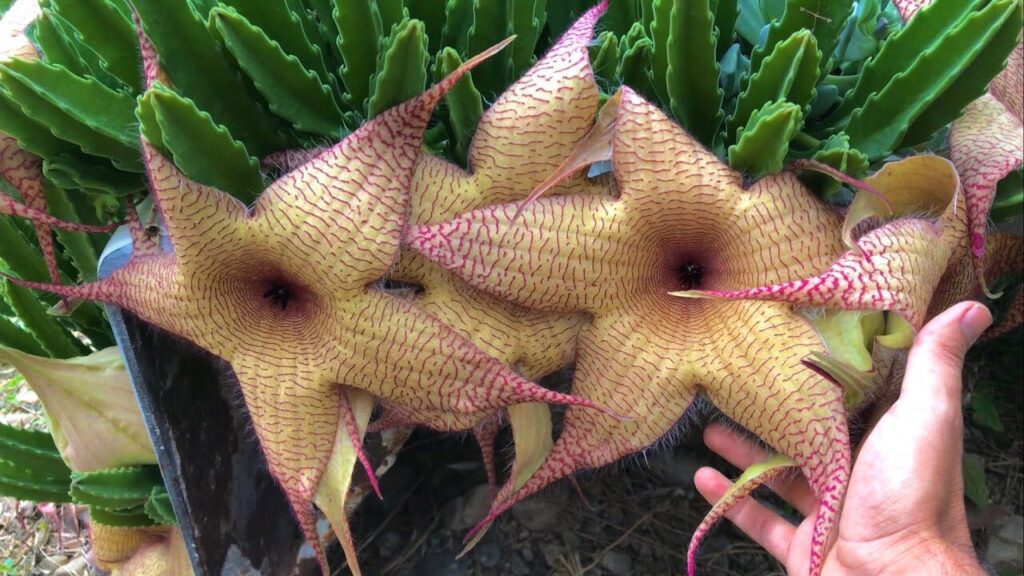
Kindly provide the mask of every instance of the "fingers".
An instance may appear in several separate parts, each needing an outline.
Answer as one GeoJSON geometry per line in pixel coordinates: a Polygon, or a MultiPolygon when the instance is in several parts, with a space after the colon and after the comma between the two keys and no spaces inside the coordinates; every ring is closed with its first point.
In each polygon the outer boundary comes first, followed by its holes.
{"type": "MultiPolygon", "coordinates": [[[[736,467],[743,469],[768,459],[768,453],[738,432],[716,423],[705,428],[704,439],[706,445],[736,467]]],[[[770,488],[805,516],[809,516],[816,510],[818,502],[803,476],[799,475],[788,479],[782,479],[767,483],[770,488]]]]}
{"type": "Polygon", "coordinates": [[[921,407],[931,407],[935,409],[954,409],[959,413],[962,384],[962,373],[964,356],[969,348],[992,322],[992,315],[985,306],[975,302],[964,302],[947,310],[930,321],[918,334],[910,351],[906,372],[899,401],[921,407]]]}
{"type": "MultiPolygon", "coordinates": [[[[725,514],[738,528],[782,563],[786,563],[788,550],[796,531],[796,527],[752,498],[745,498],[725,514]]],[[[715,469],[705,467],[698,470],[695,476],[695,486],[702,496],[712,504],[720,499],[731,486],[731,482],[715,469]]]]}

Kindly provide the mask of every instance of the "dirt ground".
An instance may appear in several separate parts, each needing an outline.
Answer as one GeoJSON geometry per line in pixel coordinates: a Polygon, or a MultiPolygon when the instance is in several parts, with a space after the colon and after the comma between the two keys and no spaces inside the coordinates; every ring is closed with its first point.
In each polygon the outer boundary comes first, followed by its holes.
{"type": "MultiPolygon", "coordinates": [[[[525,502],[501,519],[475,549],[460,560],[461,538],[487,506],[487,489],[476,446],[471,439],[416,432],[406,445],[395,467],[381,479],[385,500],[367,499],[352,521],[365,575],[468,576],[497,574],[512,576],[646,575],[679,574],[684,572],[686,547],[692,531],[709,507],[692,488],[692,473],[701,465],[712,464],[734,476],[739,474],[700,445],[700,429],[715,416],[712,409],[702,409],[693,414],[673,447],[663,447],[601,471],[581,475],[578,480],[581,496],[565,481],[525,502]]],[[[1024,449],[1024,387],[1018,352],[1023,344],[1020,338],[974,349],[967,365],[965,399],[975,383],[985,380],[995,390],[1005,430],[997,434],[973,424],[970,411],[966,411],[966,450],[983,456],[991,504],[984,511],[970,506],[972,527],[979,554],[984,557],[991,527],[1003,517],[1024,514],[1022,460],[1024,449]]],[[[0,576],[37,574],[92,575],[86,563],[88,544],[74,525],[74,509],[64,508],[60,531],[45,508],[0,497],[0,576]]],[[[700,552],[701,574],[731,575],[784,574],[775,561],[726,523],[715,529],[700,552]]],[[[12,369],[0,367],[0,421],[30,427],[42,427],[41,411],[35,396],[14,378],[12,369]]],[[[770,494],[759,494],[765,501],[784,509],[770,494]]],[[[339,566],[335,574],[350,573],[339,566]]],[[[510,443],[506,436],[499,445],[510,443]]]]}

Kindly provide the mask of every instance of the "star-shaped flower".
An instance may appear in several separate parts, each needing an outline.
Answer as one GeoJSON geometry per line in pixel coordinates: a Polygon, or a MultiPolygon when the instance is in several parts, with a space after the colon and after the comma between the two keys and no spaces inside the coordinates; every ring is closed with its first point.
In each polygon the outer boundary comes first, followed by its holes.
{"type": "Polygon", "coordinates": [[[752,296],[731,291],[750,286],[788,286],[795,295],[807,293],[790,284],[845,264],[850,277],[825,280],[819,286],[836,288],[830,295],[805,304],[835,308],[895,310],[918,322],[950,253],[917,257],[921,230],[935,231],[936,225],[921,219],[899,220],[857,239],[856,249],[843,253],[840,216],[805,190],[791,172],[770,176],[745,189],[741,175],[723,165],[651,104],[624,87],[611,131],[611,157],[620,197],[573,195],[479,209],[442,224],[411,227],[412,246],[481,290],[520,305],[551,312],[588,312],[594,317],[580,335],[574,393],[633,417],[623,421],[571,408],[551,456],[519,492],[498,502],[482,525],[524,497],[577,470],[602,466],[651,445],[673,428],[698,393],[706,396],[721,410],[799,464],[821,504],[814,530],[811,572],[818,570],[842,501],[850,469],[849,435],[842,389],[806,366],[803,360],[826,350],[805,316],[788,303],[726,300],[752,296]],[[670,293],[696,290],[721,299],[677,298],[670,293]],[[890,253],[871,243],[893,241],[903,250],[890,253]],[[884,298],[871,297],[888,285],[884,298]]]}
{"type": "MultiPolygon", "coordinates": [[[[411,411],[479,413],[526,401],[592,405],[589,401],[549,391],[525,379],[410,302],[384,292],[376,286],[396,260],[408,211],[410,182],[422,135],[436,104],[465,71],[504,46],[507,41],[479,55],[419,97],[388,110],[310,162],[276,180],[249,208],[219,190],[190,181],[143,138],[142,148],[152,193],[173,246],[173,254],[141,250],[126,266],[103,281],[81,286],[60,286],[27,282],[21,284],[73,297],[98,300],[124,307],[147,321],[194,342],[232,365],[272,476],[280,482],[307,537],[316,550],[326,573],[326,562],[316,537],[312,501],[341,503],[344,494],[325,497],[317,493],[323,475],[337,489],[347,489],[347,480],[333,470],[344,468],[340,439],[357,443],[368,415],[366,396],[380,398],[411,411]]],[[[147,84],[165,81],[151,46],[141,38],[147,84]]],[[[358,445],[355,454],[369,467],[358,445]]]]}
{"type": "Polygon", "coordinates": [[[727,414],[781,451],[792,456],[803,468],[824,507],[815,531],[820,551],[840,503],[850,468],[849,441],[841,390],[803,365],[802,360],[823,346],[806,320],[788,305],[679,299],[669,294],[682,289],[754,286],[803,277],[828,267],[843,250],[839,240],[840,217],[805,191],[792,174],[769,177],[744,190],[741,176],[727,168],[652,105],[624,87],[611,152],[620,197],[574,195],[536,200],[514,218],[518,205],[506,204],[471,212],[445,224],[418,227],[411,232],[413,246],[476,287],[515,303],[542,310],[589,312],[594,320],[581,333],[573,392],[633,417],[626,421],[569,409],[564,430],[548,460],[516,496],[498,504],[492,516],[547,484],[580,469],[602,466],[653,444],[676,424],[698,393],[705,395],[727,414]]]}

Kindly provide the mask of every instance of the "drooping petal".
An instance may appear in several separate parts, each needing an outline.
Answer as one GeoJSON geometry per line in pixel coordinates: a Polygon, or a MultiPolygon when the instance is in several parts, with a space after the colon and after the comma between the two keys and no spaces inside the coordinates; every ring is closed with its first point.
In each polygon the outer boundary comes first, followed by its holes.
{"type": "Polygon", "coordinates": [[[30,59],[39,57],[35,47],[26,35],[25,31],[31,23],[37,19],[41,13],[40,6],[38,0],[16,0],[4,13],[0,22],[0,62],[16,58],[30,59]]]}
{"type": "MultiPolygon", "coordinates": [[[[1024,270],[1024,237],[1009,233],[997,233],[989,236],[986,243],[986,277],[990,283],[1010,274],[1018,274],[1024,270]]],[[[1003,316],[998,323],[985,332],[984,338],[989,339],[997,337],[1019,328],[1024,321],[1024,288],[1018,287],[1017,291],[1003,316]]]]}
{"type": "Polygon", "coordinates": [[[696,576],[696,556],[701,543],[713,526],[727,514],[729,510],[752,493],[756,489],[777,477],[796,464],[789,457],[781,454],[777,454],[770,457],[765,461],[747,468],[722,497],[715,503],[713,507],[695,530],[687,551],[687,566],[688,576],[696,576]]]}
{"type": "Polygon", "coordinates": [[[14,366],[40,398],[46,414],[50,430],[65,462],[75,471],[87,472],[124,466],[156,463],[156,458],[120,353],[116,348],[108,348],[85,357],[63,360],[32,356],[15,350],[0,347],[0,358],[14,366]]]}
{"type": "MultiPolygon", "coordinates": [[[[916,181],[914,188],[929,190],[931,195],[908,195],[918,199],[920,209],[932,211],[936,221],[920,218],[902,218],[876,228],[857,239],[856,248],[843,255],[827,270],[813,277],[743,290],[710,290],[679,292],[679,296],[779,301],[808,306],[849,310],[890,310],[902,314],[917,330],[924,324],[930,302],[956,248],[962,244],[963,232],[956,215],[964,213],[963,198],[958,194],[959,184],[953,165],[939,157],[919,156],[888,165],[868,181],[889,198],[894,199],[908,191],[900,185],[916,181]]],[[[850,207],[851,230],[866,217],[867,210],[862,212],[860,202],[850,207]]],[[[857,198],[870,203],[869,195],[859,194],[857,198]]]]}
{"type": "Polygon", "coordinates": [[[349,389],[344,392],[347,397],[347,404],[359,434],[353,437],[347,427],[340,425],[334,439],[332,451],[314,496],[314,503],[327,517],[343,548],[349,568],[354,576],[361,575],[355,547],[349,526],[345,505],[351,484],[352,473],[359,458],[354,446],[361,442],[371,415],[374,403],[373,397],[357,390],[349,389]]]}
{"type": "Polygon", "coordinates": [[[1019,44],[1010,56],[1005,70],[992,83],[989,92],[969,105],[962,116],[952,124],[949,137],[950,156],[962,177],[970,221],[971,245],[976,272],[980,281],[985,285],[982,265],[989,220],[989,211],[995,196],[998,182],[1015,170],[1020,170],[1024,161],[1024,119],[1022,115],[1024,87],[1024,44],[1019,44]]]}

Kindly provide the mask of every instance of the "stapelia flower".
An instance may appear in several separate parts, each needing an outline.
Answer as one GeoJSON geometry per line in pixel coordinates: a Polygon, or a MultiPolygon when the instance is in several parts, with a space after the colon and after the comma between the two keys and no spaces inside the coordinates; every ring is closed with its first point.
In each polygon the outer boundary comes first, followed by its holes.
{"type": "MultiPolygon", "coordinates": [[[[497,99],[480,120],[469,153],[469,171],[421,151],[412,177],[410,222],[422,225],[446,221],[464,212],[489,205],[520,200],[548,177],[592,127],[598,104],[598,92],[587,50],[596,21],[608,6],[604,2],[581,17],[537,63],[497,99]]],[[[514,368],[526,378],[533,381],[571,363],[585,314],[555,314],[528,309],[494,298],[470,286],[414,251],[405,249],[388,278],[419,287],[412,301],[475,343],[482,351],[514,368]]],[[[384,402],[384,414],[370,426],[372,431],[390,427],[422,425],[449,430],[472,429],[482,449],[490,483],[494,484],[493,439],[503,417],[494,413],[462,414],[410,410],[384,402]]],[[[514,427],[517,455],[513,473],[521,483],[540,463],[550,447],[550,414],[543,404],[509,406],[514,427]]],[[[610,181],[576,178],[560,185],[554,194],[610,194],[610,181]]],[[[316,151],[291,151],[275,155],[264,162],[287,169],[314,158],[316,151]]]]}
{"type": "MultiPolygon", "coordinates": [[[[345,458],[334,456],[339,441],[347,438],[372,478],[372,471],[356,439],[361,438],[360,420],[369,419],[364,394],[410,409],[473,414],[521,402],[550,402],[593,406],[589,401],[550,391],[524,379],[409,301],[389,295],[375,286],[396,260],[408,209],[408,190],[421,138],[435,104],[464,72],[508,43],[487,50],[421,96],[388,110],[312,161],[278,179],[248,208],[221,191],[190,181],[144,139],[141,146],[151,188],[173,247],[173,254],[142,250],[123,268],[102,281],[75,287],[19,281],[23,285],[72,297],[104,301],[126,308],[149,322],[185,338],[227,361],[233,368],[271,473],[280,482],[326,573],[327,564],[314,527],[313,501],[343,502],[344,494],[319,495],[321,479],[345,458]]],[[[150,44],[141,38],[146,83],[167,82],[150,44]]],[[[330,488],[348,484],[329,473],[330,488]]]]}
{"type": "MultiPolygon", "coordinates": [[[[801,186],[793,174],[784,173],[763,179],[744,189],[742,176],[723,165],[651,104],[624,87],[620,100],[611,99],[601,114],[611,136],[610,154],[620,197],[573,195],[541,199],[525,205],[505,204],[473,211],[446,223],[412,227],[408,236],[414,248],[476,287],[517,304],[547,311],[583,311],[594,316],[580,335],[573,392],[631,417],[625,421],[569,408],[564,429],[547,461],[520,491],[497,502],[481,527],[514,503],[576,470],[602,466],[653,444],[676,424],[697,394],[703,394],[721,410],[797,463],[821,503],[814,529],[810,571],[817,574],[844,495],[850,468],[850,445],[842,389],[803,364],[812,354],[825,352],[822,342],[805,317],[788,303],[678,298],[669,293],[696,289],[722,292],[746,286],[777,285],[813,276],[856,253],[873,273],[835,280],[837,291],[847,286],[857,299],[840,306],[828,298],[812,305],[875,310],[892,309],[915,319],[925,306],[939,276],[922,276],[923,289],[908,298],[903,292],[915,283],[861,238],[854,250],[843,254],[840,217],[801,186]],[[875,300],[865,294],[895,276],[891,298],[875,300]]],[[[885,227],[934,228],[927,220],[900,220],[885,227]]],[[[585,142],[574,157],[600,158],[599,147],[585,142]]],[[[707,530],[694,536],[695,545],[707,530]]]]}
{"type": "MultiPolygon", "coordinates": [[[[502,94],[481,118],[469,151],[469,171],[429,154],[421,153],[412,179],[410,223],[420,224],[440,223],[475,208],[523,199],[555,169],[592,127],[598,104],[598,90],[589,61],[588,47],[597,21],[607,6],[605,2],[585,13],[527,73],[502,94]]],[[[528,380],[536,380],[573,362],[577,336],[586,318],[582,313],[554,314],[528,309],[497,299],[475,289],[413,250],[404,250],[391,277],[423,288],[414,302],[478,345],[484,352],[513,367],[528,380]]],[[[543,460],[551,440],[518,428],[550,427],[548,407],[534,404],[509,407],[521,413],[512,417],[513,422],[524,421],[513,429],[517,442],[513,475],[519,475],[519,483],[541,463],[522,458],[529,452],[543,460]],[[521,444],[528,439],[538,439],[546,447],[536,450],[521,444]]],[[[461,416],[456,428],[474,427],[487,463],[492,451],[495,417],[486,414],[461,416]]],[[[593,181],[580,177],[565,183],[556,193],[610,194],[608,180],[593,181]]],[[[414,424],[436,425],[421,414],[408,414],[414,424]]]]}

